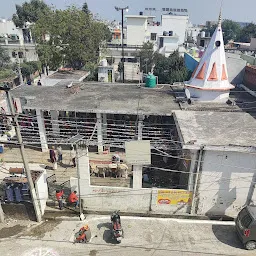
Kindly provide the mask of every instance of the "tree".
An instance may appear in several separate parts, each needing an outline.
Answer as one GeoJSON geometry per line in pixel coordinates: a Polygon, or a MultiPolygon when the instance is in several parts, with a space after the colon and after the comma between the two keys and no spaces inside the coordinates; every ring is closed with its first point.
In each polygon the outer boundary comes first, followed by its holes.
{"type": "Polygon", "coordinates": [[[40,17],[40,16],[44,15],[48,12],[50,11],[50,7],[42,1],[40,0],[31,0],[30,2],[26,2],[21,5],[16,5],[16,14],[14,14],[12,19],[14,23],[16,26],[17,27],[23,28],[26,22],[33,23],[37,21],[40,17]]]}
{"type": "Polygon", "coordinates": [[[172,84],[175,82],[182,82],[187,80],[188,76],[188,71],[185,66],[184,62],[184,58],[180,56],[178,51],[174,51],[169,57],[166,57],[160,54],[155,54],[154,59],[155,66],[154,69],[154,73],[157,77],[158,75],[159,83],[168,84],[172,84]]]}
{"type": "Polygon", "coordinates": [[[40,69],[40,65],[41,66],[40,62],[36,61],[32,61],[30,62],[25,62],[21,64],[21,70],[22,76],[27,78],[28,77],[29,77],[37,71],[41,70],[40,69]]]}
{"type": "Polygon", "coordinates": [[[65,10],[55,10],[49,11],[46,15],[40,16],[39,20],[36,22],[32,29],[34,38],[36,39],[37,45],[37,51],[40,59],[43,64],[50,65],[51,68],[58,68],[63,62],[75,68],[80,68],[88,63],[97,63],[98,59],[99,51],[101,45],[112,36],[107,26],[103,23],[94,20],[92,16],[73,6],[65,10]]]}
{"type": "MultiPolygon", "coordinates": [[[[236,40],[236,39],[239,34],[241,30],[241,26],[238,23],[227,19],[222,22],[222,28],[223,34],[224,44],[226,44],[231,40],[236,40]]],[[[209,32],[211,37],[216,29],[217,25],[214,25],[207,28],[202,30],[202,31],[209,32]]]]}
{"type": "Polygon", "coordinates": [[[224,44],[226,44],[231,40],[236,40],[236,39],[239,34],[241,30],[241,26],[238,23],[231,20],[224,20],[222,23],[222,27],[224,40],[224,44]]]}
{"type": "Polygon", "coordinates": [[[14,69],[11,64],[10,59],[10,55],[9,57],[7,50],[3,48],[0,45],[0,80],[5,79],[14,78],[15,76],[15,72],[12,70],[14,69]]]}
{"type": "Polygon", "coordinates": [[[10,56],[9,56],[7,51],[5,50],[7,49],[5,49],[0,46],[0,68],[3,68],[9,65],[10,63],[10,56]]]}
{"type": "Polygon", "coordinates": [[[152,67],[153,67],[154,61],[153,62],[154,56],[153,43],[149,42],[145,42],[147,43],[144,43],[142,48],[139,53],[138,56],[140,59],[140,68],[143,73],[147,73],[151,71],[152,67]]]}
{"type": "Polygon", "coordinates": [[[237,37],[237,41],[241,42],[250,43],[251,39],[251,38],[255,38],[256,36],[256,25],[253,23],[251,23],[249,24],[243,28],[241,30],[238,36],[237,37]]]}
{"type": "Polygon", "coordinates": [[[85,2],[82,7],[82,11],[86,13],[86,14],[90,14],[90,13],[87,2],[85,2]]]}

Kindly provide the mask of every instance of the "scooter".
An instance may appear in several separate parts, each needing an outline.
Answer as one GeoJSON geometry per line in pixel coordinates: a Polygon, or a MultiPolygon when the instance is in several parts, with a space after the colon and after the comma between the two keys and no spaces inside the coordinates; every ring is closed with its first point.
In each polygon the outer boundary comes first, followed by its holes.
{"type": "Polygon", "coordinates": [[[122,238],[124,238],[124,233],[121,225],[121,221],[119,213],[119,211],[116,211],[112,213],[111,218],[112,226],[112,230],[113,238],[119,243],[120,243],[122,238]]]}

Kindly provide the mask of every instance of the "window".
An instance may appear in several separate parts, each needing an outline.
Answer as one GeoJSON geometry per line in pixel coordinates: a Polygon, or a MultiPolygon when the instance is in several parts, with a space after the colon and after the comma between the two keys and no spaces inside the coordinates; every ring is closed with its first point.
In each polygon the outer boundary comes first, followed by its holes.
{"type": "Polygon", "coordinates": [[[151,33],[151,39],[152,41],[156,41],[157,34],[155,33],[151,33]]]}
{"type": "Polygon", "coordinates": [[[162,48],[163,47],[164,39],[165,38],[161,37],[160,40],[159,48],[162,48]]]}
{"type": "Polygon", "coordinates": [[[19,58],[23,58],[23,52],[18,52],[18,54],[19,58]]]}
{"type": "Polygon", "coordinates": [[[249,227],[253,220],[252,219],[252,218],[249,213],[246,209],[245,207],[240,213],[239,216],[240,221],[241,219],[241,223],[244,228],[249,228],[249,227]]]}

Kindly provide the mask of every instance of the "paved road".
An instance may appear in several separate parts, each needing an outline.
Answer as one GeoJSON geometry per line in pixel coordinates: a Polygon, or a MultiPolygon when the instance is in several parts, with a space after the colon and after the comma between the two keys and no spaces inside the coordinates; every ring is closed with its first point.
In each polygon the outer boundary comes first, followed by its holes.
{"type": "Polygon", "coordinates": [[[171,256],[176,255],[189,256],[196,255],[200,256],[223,255],[255,255],[255,252],[249,252],[243,249],[239,241],[236,236],[233,223],[228,223],[184,220],[126,217],[122,217],[122,224],[124,228],[125,237],[120,244],[116,244],[111,238],[109,218],[105,216],[90,216],[82,223],[74,220],[64,221],[52,221],[44,222],[36,228],[24,232],[16,238],[2,240],[0,243],[1,255],[10,256],[16,255],[27,256],[35,255],[39,256],[79,256],[83,255],[96,256],[133,256],[137,255],[144,256],[171,256]],[[74,234],[84,223],[89,223],[91,228],[93,237],[90,244],[72,244],[74,234]]]}

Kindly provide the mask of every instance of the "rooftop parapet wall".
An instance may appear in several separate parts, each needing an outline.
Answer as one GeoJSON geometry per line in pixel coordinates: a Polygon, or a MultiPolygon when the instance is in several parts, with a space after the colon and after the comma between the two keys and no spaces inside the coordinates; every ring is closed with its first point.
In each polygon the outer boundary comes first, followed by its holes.
{"type": "Polygon", "coordinates": [[[246,66],[245,70],[244,81],[243,81],[245,86],[246,86],[250,89],[254,91],[256,91],[256,66],[246,66]]]}

